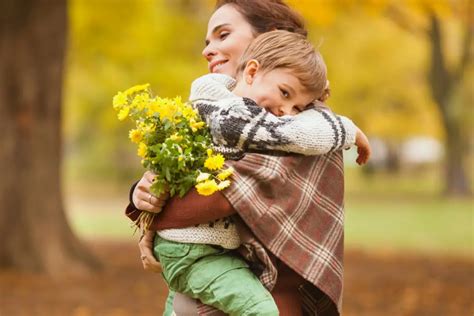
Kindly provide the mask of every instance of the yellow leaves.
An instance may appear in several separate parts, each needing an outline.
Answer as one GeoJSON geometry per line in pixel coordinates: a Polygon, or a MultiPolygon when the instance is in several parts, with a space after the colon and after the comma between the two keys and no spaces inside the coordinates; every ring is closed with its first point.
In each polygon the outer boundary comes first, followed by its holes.
{"type": "Polygon", "coordinates": [[[203,166],[210,170],[217,170],[222,168],[224,164],[225,160],[225,158],[220,154],[216,154],[218,155],[212,155],[206,159],[206,160],[203,166]]]}
{"type": "Polygon", "coordinates": [[[451,1],[447,0],[366,0],[362,1],[354,0],[340,0],[336,1],[318,0],[293,0],[288,2],[298,11],[301,12],[307,21],[315,25],[322,26],[328,26],[336,22],[338,18],[345,15],[365,13],[371,16],[388,17],[398,20],[403,20],[403,23],[415,24],[419,26],[423,19],[426,24],[426,17],[432,12],[441,17],[460,15],[468,10],[468,0],[451,1]]]}

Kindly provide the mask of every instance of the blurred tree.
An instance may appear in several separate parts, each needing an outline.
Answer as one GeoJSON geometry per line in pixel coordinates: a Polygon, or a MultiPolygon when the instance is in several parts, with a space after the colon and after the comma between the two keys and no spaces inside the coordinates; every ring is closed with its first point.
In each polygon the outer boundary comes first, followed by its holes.
{"type": "Polygon", "coordinates": [[[66,0],[19,0],[19,1],[0,1],[0,101],[0,123],[3,131],[0,140],[0,162],[2,166],[2,176],[0,180],[0,201],[2,208],[0,215],[0,231],[4,237],[0,247],[0,266],[24,270],[31,270],[59,274],[68,274],[88,271],[98,267],[98,263],[73,234],[67,221],[62,204],[60,180],[61,154],[61,96],[63,81],[63,62],[67,25],[66,0]]]}
{"type": "Polygon", "coordinates": [[[387,13],[399,26],[408,31],[413,32],[429,42],[430,48],[430,63],[428,71],[428,78],[431,94],[440,112],[446,136],[445,193],[449,195],[471,195],[465,161],[466,152],[469,147],[469,133],[463,133],[463,116],[467,114],[464,107],[456,101],[465,80],[468,67],[472,61],[473,33],[474,26],[472,16],[474,7],[472,0],[458,1],[432,1],[421,0],[417,1],[407,1],[395,4],[390,4],[387,9],[387,13]],[[450,60],[449,52],[445,42],[447,41],[446,34],[442,31],[443,26],[448,27],[446,17],[456,17],[460,23],[462,38],[459,45],[457,60],[450,60]]]}
{"type": "MultiPolygon", "coordinates": [[[[468,113],[469,101],[459,97],[462,93],[461,89],[465,86],[466,74],[472,62],[473,33],[474,23],[472,17],[474,10],[472,0],[460,0],[456,1],[440,0],[435,1],[427,0],[407,0],[403,1],[383,0],[369,0],[365,1],[351,0],[329,1],[322,0],[318,1],[303,0],[292,2],[308,19],[319,25],[327,25],[335,22],[340,14],[351,10],[362,11],[369,15],[387,17],[403,29],[416,37],[425,41],[429,46],[428,52],[430,61],[425,76],[433,102],[440,114],[441,120],[445,134],[446,153],[445,174],[445,193],[449,195],[471,195],[465,161],[466,153],[469,146],[470,131],[466,131],[465,117],[468,113]],[[460,30],[448,32],[443,32],[443,28],[451,27],[455,23],[460,30]],[[448,34],[461,34],[462,39],[458,41],[448,38],[448,34]]],[[[369,116],[370,121],[387,122],[387,113],[382,113],[381,120],[374,120],[374,116],[369,116]]],[[[397,94],[398,102],[393,105],[398,108],[403,105],[404,99],[399,97],[404,94],[397,94]]],[[[405,89],[413,93],[413,86],[408,87],[408,80],[405,89]]],[[[357,99],[362,99],[368,96],[363,94],[357,99]]],[[[357,82],[362,78],[356,77],[357,82]]]]}
{"type": "Polygon", "coordinates": [[[76,179],[89,180],[98,183],[103,181],[116,182],[138,176],[142,171],[134,147],[127,139],[129,125],[119,123],[111,105],[112,96],[119,91],[139,83],[150,83],[154,93],[164,97],[173,97],[177,95],[187,98],[192,80],[206,72],[204,59],[200,58],[200,53],[203,47],[208,6],[193,0],[123,0],[119,2],[112,0],[91,1],[87,0],[73,0],[68,2],[71,27],[68,49],[65,89],[65,119],[66,153],[68,168],[76,179]]]}

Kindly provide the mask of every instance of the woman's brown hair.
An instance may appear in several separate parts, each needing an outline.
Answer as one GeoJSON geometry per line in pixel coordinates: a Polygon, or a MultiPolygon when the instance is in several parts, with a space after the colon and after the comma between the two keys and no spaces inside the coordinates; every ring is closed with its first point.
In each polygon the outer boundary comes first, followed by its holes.
{"type": "Polygon", "coordinates": [[[256,35],[262,34],[274,30],[283,30],[307,36],[307,32],[302,17],[281,0],[216,0],[216,9],[228,4],[235,6],[238,11],[242,14],[247,21],[252,27],[256,35]]]}

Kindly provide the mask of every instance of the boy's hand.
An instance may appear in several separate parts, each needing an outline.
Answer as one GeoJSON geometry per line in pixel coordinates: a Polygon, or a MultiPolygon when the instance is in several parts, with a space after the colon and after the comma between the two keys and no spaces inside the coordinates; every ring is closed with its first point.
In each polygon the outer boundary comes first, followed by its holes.
{"type": "Polygon", "coordinates": [[[357,146],[358,158],[357,156],[356,162],[360,165],[366,164],[369,159],[371,154],[371,149],[370,144],[366,135],[358,128],[356,133],[356,137],[355,144],[357,146]]]}
{"type": "Polygon", "coordinates": [[[141,259],[144,270],[153,272],[158,273],[162,273],[162,267],[160,263],[156,259],[153,254],[152,247],[153,249],[153,243],[155,232],[153,231],[147,231],[139,241],[139,246],[141,257],[141,259]]]}

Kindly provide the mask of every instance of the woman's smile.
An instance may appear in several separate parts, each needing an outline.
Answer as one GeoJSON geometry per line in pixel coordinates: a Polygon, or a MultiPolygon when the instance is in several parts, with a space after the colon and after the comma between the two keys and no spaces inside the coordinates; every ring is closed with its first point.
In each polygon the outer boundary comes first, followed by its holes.
{"type": "Polygon", "coordinates": [[[208,62],[208,66],[209,72],[214,73],[227,74],[225,75],[234,76],[240,58],[247,47],[254,38],[252,27],[238,11],[233,5],[226,4],[215,11],[209,21],[206,39],[206,46],[202,52],[202,54],[208,62]]]}
{"type": "Polygon", "coordinates": [[[208,65],[209,71],[211,73],[220,73],[220,70],[222,66],[228,62],[229,61],[225,59],[222,59],[218,60],[210,61],[208,65]]]}

